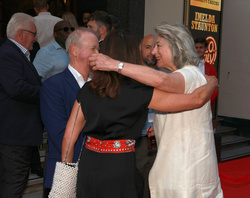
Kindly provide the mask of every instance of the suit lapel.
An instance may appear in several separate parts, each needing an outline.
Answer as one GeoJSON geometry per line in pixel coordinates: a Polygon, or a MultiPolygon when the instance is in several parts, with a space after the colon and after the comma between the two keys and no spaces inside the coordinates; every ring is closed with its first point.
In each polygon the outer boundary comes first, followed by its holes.
{"type": "Polygon", "coordinates": [[[80,88],[78,83],[77,82],[75,78],[68,68],[67,67],[64,71],[65,79],[67,82],[72,88],[72,89],[76,90],[79,90],[80,88]]]}
{"type": "Polygon", "coordinates": [[[20,50],[18,46],[11,41],[9,40],[5,41],[14,48],[15,48],[15,49],[20,55],[27,64],[27,65],[34,74],[40,83],[41,85],[41,80],[34,66],[27,58],[24,53],[20,50]]]}

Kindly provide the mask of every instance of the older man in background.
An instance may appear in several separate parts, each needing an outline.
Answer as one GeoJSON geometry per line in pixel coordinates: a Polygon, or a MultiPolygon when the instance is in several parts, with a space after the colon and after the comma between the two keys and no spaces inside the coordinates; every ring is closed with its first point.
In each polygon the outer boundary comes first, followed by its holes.
{"type": "Polygon", "coordinates": [[[23,195],[28,179],[33,147],[42,144],[42,137],[43,127],[40,115],[40,108],[39,103],[41,82],[37,72],[30,60],[30,55],[29,51],[33,49],[33,43],[37,40],[36,33],[36,28],[33,17],[23,13],[16,13],[11,18],[7,26],[7,40],[0,48],[0,121],[0,198],[19,198],[23,195]]]}

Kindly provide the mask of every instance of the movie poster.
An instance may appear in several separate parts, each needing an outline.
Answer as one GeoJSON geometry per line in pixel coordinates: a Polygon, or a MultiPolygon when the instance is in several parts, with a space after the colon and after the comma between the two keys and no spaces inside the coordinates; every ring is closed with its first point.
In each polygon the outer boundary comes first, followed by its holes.
{"type": "Polygon", "coordinates": [[[210,64],[214,65],[218,72],[218,58],[220,43],[221,18],[222,0],[185,0],[185,7],[184,22],[191,32],[194,38],[201,37],[205,37],[209,44],[208,49],[205,55],[205,61],[209,62],[210,64]]]}

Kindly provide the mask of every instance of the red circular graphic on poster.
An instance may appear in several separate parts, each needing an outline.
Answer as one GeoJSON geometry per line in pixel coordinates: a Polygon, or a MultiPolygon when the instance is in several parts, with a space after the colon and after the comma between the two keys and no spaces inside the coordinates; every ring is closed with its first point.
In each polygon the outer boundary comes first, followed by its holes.
{"type": "Polygon", "coordinates": [[[217,56],[217,45],[216,41],[212,36],[208,36],[206,39],[208,42],[208,48],[205,54],[205,61],[213,65],[215,63],[217,56]]]}

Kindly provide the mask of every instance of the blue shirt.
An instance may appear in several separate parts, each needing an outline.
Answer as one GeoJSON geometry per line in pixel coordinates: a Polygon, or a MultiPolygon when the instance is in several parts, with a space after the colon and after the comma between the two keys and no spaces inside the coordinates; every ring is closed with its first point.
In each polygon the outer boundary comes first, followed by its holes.
{"type": "Polygon", "coordinates": [[[153,127],[153,123],[154,111],[153,109],[149,109],[148,113],[148,117],[146,121],[145,125],[142,131],[142,136],[146,136],[147,135],[146,128],[147,130],[150,126],[153,127]]]}
{"type": "Polygon", "coordinates": [[[66,69],[69,63],[69,58],[67,54],[65,49],[60,46],[55,40],[54,42],[40,49],[36,55],[36,56],[33,63],[40,77],[41,76],[42,77],[42,81],[56,74],[61,72],[66,69]]]}

